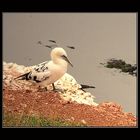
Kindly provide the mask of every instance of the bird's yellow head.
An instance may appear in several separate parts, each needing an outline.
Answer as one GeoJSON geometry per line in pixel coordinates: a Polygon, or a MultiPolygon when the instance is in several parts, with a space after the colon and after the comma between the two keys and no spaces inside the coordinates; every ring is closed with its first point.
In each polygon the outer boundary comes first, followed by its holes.
{"type": "Polygon", "coordinates": [[[69,60],[67,56],[67,55],[66,51],[62,48],[57,48],[59,47],[55,48],[54,48],[51,53],[51,57],[54,62],[59,62],[57,61],[61,59],[64,60],[68,63],[73,67],[73,66],[69,60]]]}

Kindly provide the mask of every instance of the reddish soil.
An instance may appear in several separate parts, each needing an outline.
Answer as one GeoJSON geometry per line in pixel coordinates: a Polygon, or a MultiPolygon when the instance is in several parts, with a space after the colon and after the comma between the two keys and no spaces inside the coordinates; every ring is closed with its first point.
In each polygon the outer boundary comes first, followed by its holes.
{"type": "Polygon", "coordinates": [[[12,113],[16,113],[24,115],[28,115],[41,116],[48,118],[56,118],[58,117],[66,121],[83,123],[84,124],[90,126],[136,126],[136,118],[130,113],[124,113],[122,110],[121,106],[114,103],[109,102],[107,103],[102,103],[100,104],[96,107],[82,104],[72,103],[65,101],[60,98],[59,93],[51,92],[35,92],[28,90],[23,91],[19,90],[12,90],[4,89],[3,92],[3,108],[4,112],[12,113]]]}

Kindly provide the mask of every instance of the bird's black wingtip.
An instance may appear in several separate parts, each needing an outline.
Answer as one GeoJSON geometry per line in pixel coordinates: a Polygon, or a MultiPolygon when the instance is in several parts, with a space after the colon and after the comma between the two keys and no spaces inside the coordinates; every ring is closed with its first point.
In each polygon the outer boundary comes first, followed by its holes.
{"type": "Polygon", "coordinates": [[[19,80],[26,80],[24,79],[29,80],[28,77],[28,76],[30,72],[29,72],[27,73],[26,73],[17,77],[14,78],[14,80],[18,79],[19,80]]]}

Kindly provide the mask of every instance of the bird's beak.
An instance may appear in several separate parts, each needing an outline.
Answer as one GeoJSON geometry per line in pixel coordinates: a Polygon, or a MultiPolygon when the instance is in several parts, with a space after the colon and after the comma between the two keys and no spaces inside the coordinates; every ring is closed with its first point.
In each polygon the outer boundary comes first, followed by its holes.
{"type": "Polygon", "coordinates": [[[72,63],[70,62],[68,58],[64,55],[61,57],[73,67],[72,63]]]}

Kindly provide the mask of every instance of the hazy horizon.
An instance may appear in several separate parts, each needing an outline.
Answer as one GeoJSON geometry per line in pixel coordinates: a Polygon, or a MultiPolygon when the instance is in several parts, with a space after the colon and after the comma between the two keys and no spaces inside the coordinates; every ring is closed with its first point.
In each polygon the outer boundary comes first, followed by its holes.
{"type": "Polygon", "coordinates": [[[97,88],[88,90],[96,97],[95,101],[99,103],[105,101],[113,101],[122,105],[123,109],[128,112],[136,113],[136,77],[129,75],[125,75],[121,73],[112,73],[109,69],[103,68],[99,64],[106,61],[104,60],[111,58],[122,59],[126,61],[127,63],[136,64],[136,55],[137,51],[136,36],[136,21],[137,17],[136,13],[3,13],[3,60],[7,62],[12,62],[16,63],[20,65],[26,65],[26,66],[38,64],[39,63],[50,59],[50,55],[51,49],[43,47],[41,47],[36,43],[41,40],[44,44],[48,44],[48,40],[52,39],[56,41],[59,46],[65,49],[71,62],[73,63],[74,67],[68,67],[68,71],[79,83],[93,85],[97,88]],[[74,51],[64,46],[73,46],[76,48],[74,51]]]}

